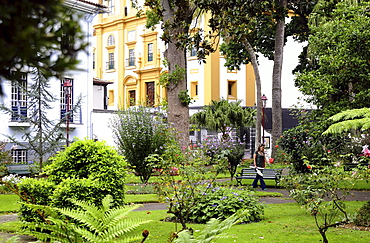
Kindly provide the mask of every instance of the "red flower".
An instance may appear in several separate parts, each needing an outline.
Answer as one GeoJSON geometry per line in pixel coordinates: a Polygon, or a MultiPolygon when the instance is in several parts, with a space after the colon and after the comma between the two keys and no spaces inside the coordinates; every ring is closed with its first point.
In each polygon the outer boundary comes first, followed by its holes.
{"type": "Polygon", "coordinates": [[[308,170],[309,169],[311,169],[313,168],[309,165],[307,165],[308,170]]]}

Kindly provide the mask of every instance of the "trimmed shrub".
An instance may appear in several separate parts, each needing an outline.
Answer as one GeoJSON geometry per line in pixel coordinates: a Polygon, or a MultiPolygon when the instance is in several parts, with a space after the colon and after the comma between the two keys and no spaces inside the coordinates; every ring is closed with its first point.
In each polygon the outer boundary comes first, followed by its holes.
{"type": "MultiPolygon", "coordinates": [[[[24,178],[21,182],[17,184],[20,197],[21,195],[21,201],[28,203],[36,204],[41,205],[50,205],[52,201],[50,196],[56,188],[55,184],[45,179],[24,178]]],[[[20,210],[20,220],[28,222],[44,222],[43,216],[44,212],[40,211],[38,212],[23,205],[21,205],[20,210]]]]}
{"type": "Polygon", "coordinates": [[[191,208],[189,215],[189,221],[196,223],[204,223],[208,222],[212,218],[216,218],[222,220],[226,219],[236,212],[241,209],[245,210],[245,209],[249,210],[249,214],[241,221],[244,222],[254,222],[259,221],[262,219],[264,212],[262,204],[259,203],[255,197],[248,195],[248,192],[242,191],[237,191],[227,188],[217,188],[210,188],[205,192],[194,195],[194,199],[197,203],[191,208]]]}
{"type": "MultiPolygon", "coordinates": [[[[70,199],[82,200],[99,206],[104,197],[109,194],[113,197],[113,204],[116,206],[124,204],[124,187],[127,162],[112,147],[108,146],[103,142],[96,142],[92,140],[80,140],[73,143],[68,147],[50,159],[51,163],[45,167],[44,173],[47,177],[43,179],[26,179],[19,184],[20,194],[35,200],[27,202],[37,204],[65,208],[72,207],[70,199]]],[[[22,218],[29,222],[36,217],[33,212],[22,208],[20,213],[22,218]]]]}
{"type": "Polygon", "coordinates": [[[359,226],[370,227],[370,201],[367,201],[360,209],[354,221],[355,225],[359,226]]]}

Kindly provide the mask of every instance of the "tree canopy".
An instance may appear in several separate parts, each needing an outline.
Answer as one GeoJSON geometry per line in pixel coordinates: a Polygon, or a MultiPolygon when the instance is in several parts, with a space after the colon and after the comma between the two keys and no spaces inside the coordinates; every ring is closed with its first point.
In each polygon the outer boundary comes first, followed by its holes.
{"type": "Polygon", "coordinates": [[[221,131],[223,139],[228,138],[228,134],[231,130],[236,128],[240,128],[244,126],[251,126],[254,121],[253,117],[255,114],[255,110],[248,108],[244,109],[240,106],[241,100],[234,102],[230,102],[224,98],[219,101],[212,100],[210,106],[205,106],[203,111],[194,114],[191,118],[191,122],[214,131],[221,131]]]}
{"type": "Polygon", "coordinates": [[[29,67],[38,67],[41,72],[45,74],[46,78],[53,76],[59,77],[63,71],[74,68],[77,64],[76,53],[85,48],[86,44],[78,22],[78,16],[74,14],[72,10],[62,5],[63,0],[18,0],[16,1],[8,0],[1,1],[0,16],[0,48],[1,52],[0,59],[0,79],[17,80],[19,73],[10,71],[22,70],[29,67]]]}
{"type": "Polygon", "coordinates": [[[347,4],[347,2],[341,2],[336,5],[330,17],[323,22],[317,22],[316,25],[311,25],[312,30],[312,34],[309,39],[309,55],[311,63],[317,63],[317,68],[312,70],[305,71],[299,74],[295,82],[297,86],[304,95],[307,95],[307,101],[315,105],[321,109],[321,113],[326,112],[330,115],[343,110],[356,108],[367,107],[369,104],[370,94],[369,90],[370,78],[368,71],[370,67],[370,52],[368,48],[370,41],[370,15],[368,10],[370,6],[369,2],[362,2],[358,4],[347,4]]]}

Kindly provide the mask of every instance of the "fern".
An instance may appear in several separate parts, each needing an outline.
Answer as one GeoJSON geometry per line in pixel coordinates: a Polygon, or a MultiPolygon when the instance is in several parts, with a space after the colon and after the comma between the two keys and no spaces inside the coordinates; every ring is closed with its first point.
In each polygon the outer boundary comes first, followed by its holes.
{"type": "Polygon", "coordinates": [[[141,236],[127,237],[126,234],[132,231],[140,225],[149,222],[148,220],[130,219],[128,217],[129,212],[141,206],[140,205],[124,206],[111,208],[113,200],[109,194],[102,201],[102,206],[98,207],[90,203],[71,199],[72,203],[79,207],[78,209],[60,208],[54,208],[46,206],[28,204],[24,204],[34,209],[39,209],[45,211],[49,216],[45,224],[38,224],[27,222],[23,222],[27,229],[24,233],[35,237],[40,240],[46,241],[46,240],[62,242],[81,242],[102,243],[119,242],[126,243],[139,241],[142,237],[141,236]],[[67,218],[72,219],[75,223],[68,222],[67,218]]]}
{"type": "Polygon", "coordinates": [[[330,126],[323,134],[329,134],[347,132],[351,130],[366,130],[370,129],[370,108],[362,108],[360,109],[356,109],[343,111],[331,117],[330,120],[331,120],[337,123],[335,123],[330,126]]]}
{"type": "Polygon", "coordinates": [[[202,231],[200,235],[196,237],[193,237],[190,231],[186,230],[182,231],[178,234],[178,238],[173,242],[178,243],[209,243],[216,238],[229,238],[228,234],[223,234],[224,231],[230,228],[234,225],[240,222],[245,216],[249,214],[249,210],[241,210],[222,221],[215,219],[211,219],[207,224],[206,228],[202,231]]]}

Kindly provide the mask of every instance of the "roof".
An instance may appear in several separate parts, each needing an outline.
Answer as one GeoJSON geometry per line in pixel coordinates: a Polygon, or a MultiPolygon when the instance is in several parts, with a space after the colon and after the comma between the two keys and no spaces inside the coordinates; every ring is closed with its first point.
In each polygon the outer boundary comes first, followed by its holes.
{"type": "Polygon", "coordinates": [[[63,4],[68,7],[84,12],[88,13],[107,12],[107,7],[104,5],[84,0],[64,0],[63,4]]]}
{"type": "Polygon", "coordinates": [[[98,78],[93,78],[93,84],[96,85],[105,85],[112,84],[115,82],[100,79],[98,78]]]}

